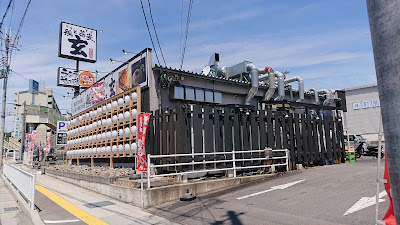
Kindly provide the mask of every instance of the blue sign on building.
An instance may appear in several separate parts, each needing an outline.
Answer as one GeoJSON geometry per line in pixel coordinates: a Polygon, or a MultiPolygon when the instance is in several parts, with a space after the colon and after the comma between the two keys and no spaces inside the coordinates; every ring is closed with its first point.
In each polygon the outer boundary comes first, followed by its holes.
{"type": "Polygon", "coordinates": [[[29,92],[34,93],[32,94],[37,94],[39,90],[39,82],[36,81],[32,79],[29,79],[29,92]]]}

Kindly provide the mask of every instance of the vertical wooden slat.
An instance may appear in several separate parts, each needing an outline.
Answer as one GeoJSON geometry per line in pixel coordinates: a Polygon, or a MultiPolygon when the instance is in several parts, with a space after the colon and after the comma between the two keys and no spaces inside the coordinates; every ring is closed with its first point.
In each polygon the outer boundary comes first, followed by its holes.
{"type": "Polygon", "coordinates": [[[307,132],[307,139],[309,150],[309,160],[314,161],[315,159],[315,155],[314,144],[313,137],[312,122],[312,118],[311,116],[306,114],[307,132]]]}
{"type": "Polygon", "coordinates": [[[295,162],[296,158],[295,150],[295,146],[294,125],[293,115],[294,114],[290,113],[287,115],[289,116],[288,121],[289,140],[290,144],[290,149],[289,147],[290,152],[291,162],[295,162]]]}
{"type": "Polygon", "coordinates": [[[265,149],[263,148],[267,147],[267,136],[266,129],[265,116],[265,112],[266,111],[263,110],[259,111],[259,121],[260,139],[260,145],[261,149],[265,149]]]}
{"type": "Polygon", "coordinates": [[[303,147],[301,138],[301,131],[300,133],[301,128],[300,127],[299,114],[295,113],[294,115],[295,127],[296,146],[296,150],[297,158],[296,156],[297,160],[296,163],[302,163],[303,161],[303,147]]]}
{"type": "Polygon", "coordinates": [[[302,114],[301,117],[301,124],[302,130],[301,132],[302,136],[303,150],[303,154],[304,162],[308,162],[309,158],[309,151],[307,127],[307,123],[306,118],[307,118],[305,114],[302,114]]]}
{"type": "MultiPolygon", "coordinates": [[[[224,116],[223,120],[224,124],[223,123],[224,129],[224,145],[225,149],[223,149],[227,152],[232,152],[233,148],[232,128],[232,123],[231,119],[232,117],[232,109],[227,107],[225,107],[224,110],[224,116]]],[[[226,157],[227,160],[232,159],[232,154],[228,154],[224,156],[226,157]]],[[[229,163],[226,163],[227,167],[232,167],[233,164],[231,162],[227,162],[229,163]]]]}
{"type": "Polygon", "coordinates": [[[315,160],[320,160],[320,152],[318,140],[317,125],[317,120],[314,118],[313,122],[312,120],[313,136],[314,150],[315,160]]]}
{"type": "Polygon", "coordinates": [[[331,117],[327,116],[325,116],[324,119],[325,137],[326,146],[327,160],[331,160],[333,156],[332,151],[332,143],[330,135],[331,129],[331,122],[330,124],[331,117]]]}
{"type": "MultiPolygon", "coordinates": [[[[210,106],[205,105],[204,108],[204,138],[205,152],[209,153],[214,152],[213,135],[214,137],[213,130],[213,117],[210,106]]],[[[211,161],[213,157],[212,155],[206,155],[205,157],[206,161],[211,161]]],[[[213,165],[211,164],[207,164],[206,167],[209,168],[213,167],[213,165]]]]}
{"type": "Polygon", "coordinates": [[[288,129],[287,127],[286,114],[284,113],[279,114],[282,116],[280,116],[281,121],[282,133],[282,147],[289,150],[290,146],[288,142],[288,129]]]}
{"type": "Polygon", "coordinates": [[[267,146],[274,149],[275,147],[274,139],[273,135],[273,131],[272,118],[272,113],[273,112],[269,111],[267,113],[267,146]]]}
{"type": "Polygon", "coordinates": [[[337,123],[336,119],[332,118],[331,124],[332,134],[332,138],[333,154],[333,159],[337,159],[338,157],[338,151],[337,144],[336,131],[337,123]]]}
{"type": "Polygon", "coordinates": [[[324,138],[325,140],[324,131],[324,120],[321,119],[321,116],[319,120],[317,120],[319,136],[320,150],[320,158],[323,160],[327,159],[326,158],[326,150],[325,143],[324,138]]]}
{"type": "Polygon", "coordinates": [[[282,148],[281,133],[281,126],[280,117],[280,113],[276,112],[275,111],[274,117],[274,121],[275,137],[276,149],[280,149],[282,148]]]}

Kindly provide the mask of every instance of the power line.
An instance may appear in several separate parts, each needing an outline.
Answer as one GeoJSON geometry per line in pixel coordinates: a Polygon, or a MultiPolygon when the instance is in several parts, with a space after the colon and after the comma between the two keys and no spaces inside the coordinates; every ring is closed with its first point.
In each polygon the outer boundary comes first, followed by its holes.
{"type": "Polygon", "coordinates": [[[12,0],[10,0],[5,12],[3,16],[2,20],[0,24],[0,33],[2,33],[1,29],[5,18],[7,14],[12,2],[14,1],[12,0]]]}
{"type": "Polygon", "coordinates": [[[183,26],[183,7],[184,3],[183,5],[183,0],[181,0],[181,22],[180,20],[181,24],[181,28],[180,39],[180,49],[179,54],[182,54],[182,32],[183,28],[182,30],[183,26]]]}
{"type": "Polygon", "coordinates": [[[184,44],[183,50],[181,58],[181,62],[180,69],[182,69],[183,65],[184,58],[186,49],[188,35],[190,22],[191,16],[192,7],[193,3],[193,0],[190,0],[189,5],[187,19],[185,35],[184,44]]]}
{"type": "Polygon", "coordinates": [[[140,0],[142,9],[146,24],[149,34],[152,45],[155,52],[156,57],[159,65],[161,65],[160,61],[159,60],[157,52],[155,47],[153,41],[150,31],[147,20],[144,9],[143,5],[142,0],[140,0]]]}
{"type": "Polygon", "coordinates": [[[24,76],[23,75],[16,72],[12,70],[10,70],[10,71],[24,79],[29,81],[29,79],[24,76]]]}
{"type": "Polygon", "coordinates": [[[165,66],[167,66],[166,63],[161,47],[158,36],[156,30],[153,19],[152,14],[150,3],[150,0],[146,0],[148,1],[150,16],[151,16],[151,19],[153,26],[156,37],[160,51],[164,62],[165,66]]]}

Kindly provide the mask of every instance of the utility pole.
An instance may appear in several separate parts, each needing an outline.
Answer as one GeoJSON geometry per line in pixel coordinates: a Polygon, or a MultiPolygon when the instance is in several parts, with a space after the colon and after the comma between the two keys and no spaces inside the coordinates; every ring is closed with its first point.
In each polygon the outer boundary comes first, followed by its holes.
{"type": "Polygon", "coordinates": [[[23,154],[25,150],[25,143],[26,127],[26,101],[24,101],[23,106],[22,121],[22,125],[21,142],[20,159],[23,160],[23,154]]]}
{"type": "Polygon", "coordinates": [[[10,37],[6,34],[1,38],[5,40],[5,56],[4,61],[3,63],[5,68],[4,68],[2,76],[3,76],[3,88],[2,107],[1,111],[0,130],[0,166],[2,166],[2,160],[4,148],[4,140],[5,120],[6,99],[7,91],[7,85],[9,70],[8,57],[9,45],[10,37]]]}
{"type": "Polygon", "coordinates": [[[397,223],[400,222],[400,129],[400,87],[400,73],[400,42],[398,30],[400,26],[400,2],[396,0],[367,0],[367,5],[374,57],[379,94],[381,111],[386,147],[386,153],[391,186],[391,193],[393,201],[394,213],[397,223]]]}

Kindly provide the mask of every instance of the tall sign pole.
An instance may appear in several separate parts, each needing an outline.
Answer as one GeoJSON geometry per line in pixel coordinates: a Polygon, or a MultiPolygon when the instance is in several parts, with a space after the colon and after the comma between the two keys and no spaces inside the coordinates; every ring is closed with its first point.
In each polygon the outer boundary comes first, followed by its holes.
{"type": "Polygon", "coordinates": [[[367,5],[374,57],[381,109],[383,127],[386,146],[386,153],[390,179],[391,185],[391,192],[393,200],[394,214],[398,224],[400,221],[400,129],[400,66],[400,40],[399,36],[400,18],[400,2],[396,0],[367,0],[367,5]]]}

